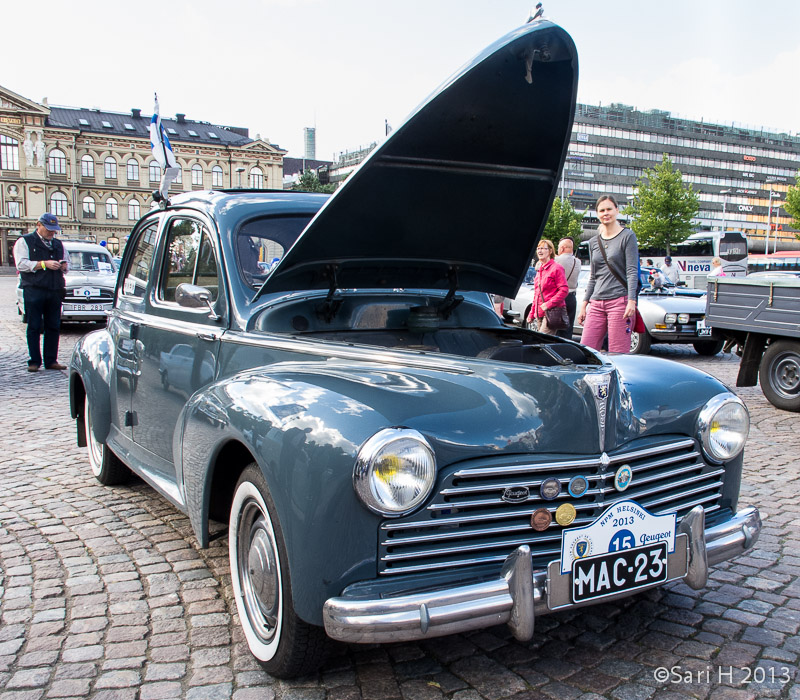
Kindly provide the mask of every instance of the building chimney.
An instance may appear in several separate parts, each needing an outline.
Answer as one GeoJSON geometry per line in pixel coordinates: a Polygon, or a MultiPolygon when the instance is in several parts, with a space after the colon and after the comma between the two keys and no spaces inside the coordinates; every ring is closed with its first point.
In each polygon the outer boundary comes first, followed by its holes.
{"type": "Polygon", "coordinates": [[[132,108],[131,111],[132,117],[137,119],[141,117],[141,109],[136,108],[132,108]]]}
{"type": "Polygon", "coordinates": [[[177,112],[176,117],[177,122],[181,124],[186,123],[186,118],[185,120],[186,115],[182,113],[178,113],[177,112]]]}

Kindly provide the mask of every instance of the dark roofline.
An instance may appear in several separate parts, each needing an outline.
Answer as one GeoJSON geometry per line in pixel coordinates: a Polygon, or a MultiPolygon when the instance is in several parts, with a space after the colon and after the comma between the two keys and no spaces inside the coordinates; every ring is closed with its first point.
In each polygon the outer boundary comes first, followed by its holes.
{"type": "MultiPolygon", "coordinates": [[[[48,126],[55,127],[73,128],[85,133],[111,135],[124,138],[129,137],[149,138],[149,128],[152,114],[142,114],[140,110],[134,109],[126,113],[115,112],[93,109],[49,106],[50,114],[46,122],[48,126]],[[87,121],[82,125],[81,120],[87,121]]],[[[233,127],[213,124],[201,121],[169,119],[162,116],[162,123],[170,139],[184,143],[200,143],[204,145],[229,146],[241,146],[254,142],[249,137],[249,130],[244,127],[233,127]],[[216,138],[208,134],[215,134],[216,138]]]]}

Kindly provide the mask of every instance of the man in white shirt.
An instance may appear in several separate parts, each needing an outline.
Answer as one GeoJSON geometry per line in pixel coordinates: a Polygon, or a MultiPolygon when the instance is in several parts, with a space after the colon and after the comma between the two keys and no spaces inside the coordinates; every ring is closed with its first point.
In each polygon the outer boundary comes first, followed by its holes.
{"type": "Polygon", "coordinates": [[[571,339],[573,334],[573,329],[576,313],[576,292],[578,285],[578,280],[581,269],[581,263],[574,255],[574,244],[572,238],[563,238],[558,245],[558,254],[555,259],[564,269],[569,289],[565,302],[569,320],[569,326],[565,329],[557,331],[555,335],[571,339]]]}
{"type": "Polygon", "coordinates": [[[673,284],[677,284],[680,278],[678,267],[672,264],[672,260],[671,256],[666,256],[664,264],[661,267],[661,272],[667,280],[673,284]]]}
{"type": "Polygon", "coordinates": [[[61,229],[56,216],[47,212],[38,219],[35,231],[20,237],[15,244],[13,252],[23,294],[27,324],[27,341],[29,353],[28,372],[37,372],[43,363],[47,370],[65,370],[66,366],[58,362],[58,353],[61,312],[61,306],[65,290],[65,273],[68,268],[68,255],[62,243],[54,234],[61,229]],[[43,335],[43,349],[39,346],[43,335]]]}

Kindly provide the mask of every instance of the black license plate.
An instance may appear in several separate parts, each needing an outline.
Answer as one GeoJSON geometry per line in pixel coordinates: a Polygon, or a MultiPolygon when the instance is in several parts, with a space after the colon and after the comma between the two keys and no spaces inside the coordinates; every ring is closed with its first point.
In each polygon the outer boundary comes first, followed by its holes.
{"type": "Polygon", "coordinates": [[[622,550],[606,554],[574,560],[572,568],[572,598],[574,603],[601,598],[667,581],[667,542],[659,542],[648,546],[622,550]]]}

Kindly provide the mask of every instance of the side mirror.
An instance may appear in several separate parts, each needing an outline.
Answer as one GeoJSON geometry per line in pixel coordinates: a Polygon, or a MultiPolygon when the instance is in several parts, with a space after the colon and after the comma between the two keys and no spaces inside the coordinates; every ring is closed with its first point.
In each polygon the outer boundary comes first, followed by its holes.
{"type": "Polygon", "coordinates": [[[210,317],[215,321],[219,321],[222,318],[213,310],[211,292],[207,288],[182,282],[175,290],[175,300],[178,305],[187,308],[208,308],[210,317]]]}

